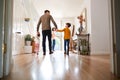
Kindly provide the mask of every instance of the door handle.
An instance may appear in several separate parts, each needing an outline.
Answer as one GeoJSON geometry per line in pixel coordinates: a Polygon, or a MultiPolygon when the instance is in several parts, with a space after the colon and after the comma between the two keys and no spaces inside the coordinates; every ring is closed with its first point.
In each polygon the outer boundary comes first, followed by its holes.
{"type": "Polygon", "coordinates": [[[5,54],[7,50],[7,47],[5,43],[3,43],[2,46],[2,50],[3,54],[5,54]]]}

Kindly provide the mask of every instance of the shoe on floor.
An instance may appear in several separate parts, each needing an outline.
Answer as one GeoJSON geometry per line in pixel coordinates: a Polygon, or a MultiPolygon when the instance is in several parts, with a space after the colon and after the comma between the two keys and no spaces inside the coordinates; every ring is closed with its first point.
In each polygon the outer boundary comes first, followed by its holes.
{"type": "Polygon", "coordinates": [[[52,50],[49,54],[53,54],[52,50]]]}
{"type": "Polygon", "coordinates": [[[66,54],[66,52],[63,53],[66,54]]]}
{"type": "Polygon", "coordinates": [[[43,53],[43,55],[46,55],[46,53],[43,53]]]}
{"type": "Polygon", "coordinates": [[[69,56],[69,53],[66,54],[69,56]]]}

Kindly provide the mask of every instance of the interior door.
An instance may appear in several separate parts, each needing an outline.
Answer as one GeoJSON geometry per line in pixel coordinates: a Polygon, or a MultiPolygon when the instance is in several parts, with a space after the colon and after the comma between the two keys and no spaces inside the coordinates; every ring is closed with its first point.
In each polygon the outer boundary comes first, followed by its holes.
{"type": "Polygon", "coordinates": [[[12,17],[13,13],[13,0],[0,0],[0,11],[1,9],[0,14],[0,38],[1,36],[0,41],[0,78],[4,76],[4,75],[8,75],[10,71],[11,61],[12,47],[11,43],[12,45],[12,23],[13,25],[12,21],[13,15],[12,17]]]}

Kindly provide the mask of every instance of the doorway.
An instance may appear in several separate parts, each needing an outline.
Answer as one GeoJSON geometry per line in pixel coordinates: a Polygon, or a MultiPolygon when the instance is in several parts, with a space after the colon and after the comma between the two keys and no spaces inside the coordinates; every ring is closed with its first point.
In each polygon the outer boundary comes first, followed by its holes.
{"type": "MultiPolygon", "coordinates": [[[[15,33],[16,36],[19,36],[20,39],[22,39],[21,36],[20,36],[22,33],[19,33],[19,31],[17,33],[15,33]]],[[[18,26],[21,26],[19,28],[23,26],[26,26],[26,24],[24,25],[19,24],[19,25],[16,25],[17,28],[18,28],[18,26]]],[[[21,20],[24,20],[20,18],[18,18],[18,21],[21,23],[22,21],[21,20]]],[[[11,61],[11,55],[8,55],[9,59],[11,61]]],[[[9,65],[10,65],[11,62],[6,62],[9,63],[9,65]]],[[[8,67],[7,67],[8,73],[9,73],[8,67]]],[[[23,0],[20,0],[20,1],[23,1],[23,0]]],[[[9,3],[12,3],[12,2],[9,2],[9,3]]],[[[11,28],[10,31],[12,31],[11,28]]],[[[12,49],[10,49],[10,52],[12,49]]],[[[9,41],[8,43],[10,43],[9,41]]],[[[27,0],[24,1],[27,1],[27,0]]],[[[35,24],[35,23],[32,23],[35,24]]],[[[23,21],[23,22],[25,22],[23,21]]],[[[11,67],[9,66],[9,67],[11,67]]],[[[16,0],[17,1],[17,0],[16,0]]],[[[11,10],[11,9],[10,9],[11,10]]],[[[42,12],[43,13],[43,12],[42,12]]],[[[26,17],[26,16],[25,16],[26,17]]],[[[35,26],[35,25],[34,26],[35,26]]],[[[12,34],[12,33],[11,33],[12,34]]],[[[12,41],[11,42],[12,42],[12,41]]],[[[19,41],[18,41],[19,42],[19,41]]],[[[10,46],[9,47],[10,47],[10,46]]],[[[21,48],[21,47],[20,47],[21,48]]],[[[18,50],[19,51],[19,50],[18,50]]]]}

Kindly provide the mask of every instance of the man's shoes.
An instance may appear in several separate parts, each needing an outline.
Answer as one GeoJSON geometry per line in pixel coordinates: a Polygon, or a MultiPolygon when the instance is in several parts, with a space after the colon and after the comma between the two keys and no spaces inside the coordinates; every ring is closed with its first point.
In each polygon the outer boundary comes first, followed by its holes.
{"type": "Polygon", "coordinates": [[[46,53],[43,53],[43,55],[46,55],[46,53]]]}
{"type": "Polygon", "coordinates": [[[66,52],[63,53],[66,54],[66,52]]]}
{"type": "Polygon", "coordinates": [[[53,52],[51,50],[49,54],[53,54],[53,52]]]}
{"type": "Polygon", "coordinates": [[[68,57],[69,55],[69,50],[67,53],[68,57]]]}
{"type": "Polygon", "coordinates": [[[69,53],[66,54],[69,56],[69,53]]]}

